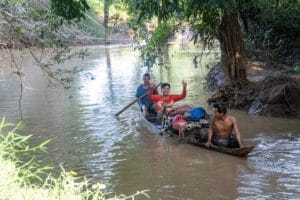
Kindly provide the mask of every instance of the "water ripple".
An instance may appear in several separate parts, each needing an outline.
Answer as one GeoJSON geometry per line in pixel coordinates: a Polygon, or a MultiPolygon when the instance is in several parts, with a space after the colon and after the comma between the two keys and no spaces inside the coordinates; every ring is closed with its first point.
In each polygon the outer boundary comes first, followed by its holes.
{"type": "Polygon", "coordinates": [[[286,136],[280,138],[281,133],[276,137],[266,136],[268,135],[260,134],[254,140],[259,142],[251,157],[247,159],[252,168],[251,170],[244,169],[240,177],[241,186],[239,188],[239,193],[240,197],[237,199],[249,199],[249,194],[252,199],[297,199],[300,195],[300,165],[299,167],[300,159],[300,153],[299,155],[300,143],[299,136],[296,134],[281,134],[286,136]]]}
{"type": "Polygon", "coordinates": [[[300,167],[298,163],[300,163],[300,156],[299,152],[300,146],[300,142],[299,138],[292,137],[280,139],[281,138],[273,138],[269,136],[259,135],[256,140],[261,142],[256,146],[256,152],[253,157],[248,158],[253,162],[251,162],[257,169],[273,173],[281,173],[286,174],[295,173],[300,174],[300,167]]]}

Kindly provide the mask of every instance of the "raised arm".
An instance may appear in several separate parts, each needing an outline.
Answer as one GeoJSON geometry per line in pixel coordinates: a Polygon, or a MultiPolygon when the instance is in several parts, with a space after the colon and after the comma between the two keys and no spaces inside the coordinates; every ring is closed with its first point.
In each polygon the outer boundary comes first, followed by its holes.
{"type": "Polygon", "coordinates": [[[233,129],[235,133],[236,137],[237,140],[240,146],[240,148],[243,147],[241,140],[241,135],[238,128],[237,121],[235,117],[231,116],[230,118],[233,124],[233,129]]]}
{"type": "Polygon", "coordinates": [[[151,80],[150,83],[150,87],[148,93],[148,98],[152,101],[156,103],[159,99],[159,96],[158,95],[154,95],[154,93],[153,93],[155,88],[153,87],[155,87],[153,82],[151,80]]]}
{"type": "Polygon", "coordinates": [[[184,99],[186,97],[187,91],[186,92],[187,83],[184,81],[182,81],[183,89],[181,94],[179,95],[171,95],[173,96],[173,100],[176,101],[178,101],[184,99]]]}

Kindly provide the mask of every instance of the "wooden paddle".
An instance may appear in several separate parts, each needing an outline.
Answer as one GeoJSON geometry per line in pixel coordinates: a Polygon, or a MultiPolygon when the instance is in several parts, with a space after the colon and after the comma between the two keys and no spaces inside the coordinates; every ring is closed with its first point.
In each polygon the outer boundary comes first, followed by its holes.
{"type": "MultiPolygon", "coordinates": [[[[115,114],[116,118],[118,116],[132,105],[140,99],[147,95],[149,93],[147,92],[145,93],[138,98],[137,98],[124,107],[124,108],[115,114]]],[[[154,90],[156,90],[158,86],[162,84],[160,82],[155,88],[154,90]]]]}

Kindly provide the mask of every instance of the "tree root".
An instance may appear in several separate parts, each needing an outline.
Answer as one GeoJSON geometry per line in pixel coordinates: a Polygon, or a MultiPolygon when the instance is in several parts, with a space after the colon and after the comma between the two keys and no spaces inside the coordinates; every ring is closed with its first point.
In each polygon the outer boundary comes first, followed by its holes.
{"type": "Polygon", "coordinates": [[[296,109],[292,107],[287,98],[286,92],[285,88],[286,90],[286,85],[283,86],[285,100],[288,106],[291,110],[291,111],[295,112],[295,114],[299,115],[299,114],[296,109]]]}

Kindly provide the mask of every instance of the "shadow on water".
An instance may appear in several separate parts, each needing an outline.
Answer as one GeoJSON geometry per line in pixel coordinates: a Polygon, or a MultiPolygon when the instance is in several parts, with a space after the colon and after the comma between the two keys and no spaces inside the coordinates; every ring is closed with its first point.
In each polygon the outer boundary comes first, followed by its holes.
{"type": "MultiPolygon", "coordinates": [[[[117,118],[113,115],[134,99],[136,87],[142,82],[142,76],[146,69],[139,66],[136,60],[136,53],[129,48],[115,48],[90,47],[91,55],[83,60],[72,60],[60,67],[76,66],[79,70],[74,79],[74,83],[70,89],[65,89],[58,86],[54,87],[48,87],[42,73],[35,68],[29,58],[25,58],[25,66],[24,73],[32,75],[23,77],[28,87],[24,88],[22,99],[22,113],[25,133],[33,134],[33,143],[38,143],[51,137],[52,141],[48,146],[48,154],[37,155],[44,163],[55,166],[55,170],[59,170],[60,164],[68,170],[73,170],[92,179],[93,183],[103,181],[109,185],[110,191],[118,193],[132,194],[139,190],[150,189],[149,193],[152,199],[295,199],[300,196],[300,170],[299,166],[300,160],[300,129],[298,120],[250,116],[243,112],[231,110],[229,112],[237,117],[240,130],[245,144],[257,145],[246,160],[227,155],[210,151],[186,144],[180,144],[172,138],[155,134],[138,119],[138,105],[133,105],[117,118]],[[29,88],[39,88],[34,90],[29,88]]],[[[181,80],[184,79],[188,84],[188,97],[177,104],[189,104],[193,106],[202,106],[212,113],[206,102],[209,93],[205,89],[205,76],[209,69],[205,66],[212,66],[219,58],[219,53],[213,52],[203,57],[200,64],[195,68],[193,60],[200,52],[196,50],[182,49],[174,47],[170,50],[170,68],[153,68],[150,73],[156,81],[171,82],[171,93],[180,93],[182,89],[181,80]]],[[[0,74],[0,114],[7,117],[8,121],[15,122],[19,120],[18,102],[20,97],[18,77],[0,74]]]]}

